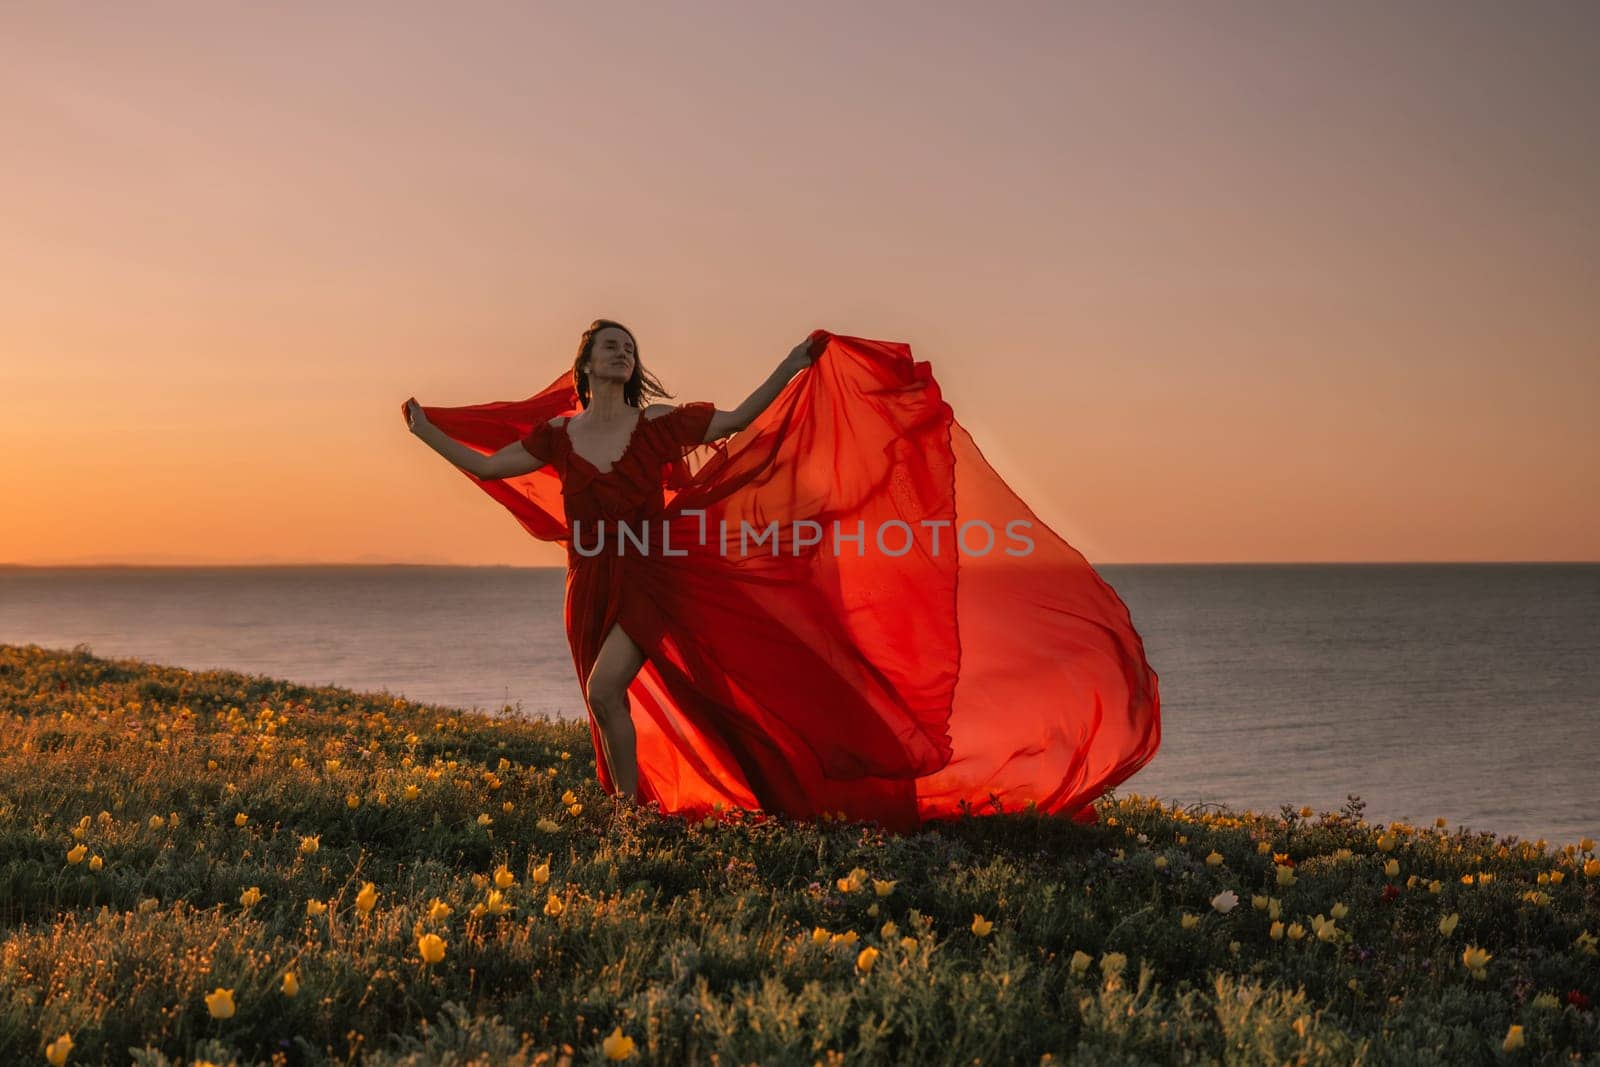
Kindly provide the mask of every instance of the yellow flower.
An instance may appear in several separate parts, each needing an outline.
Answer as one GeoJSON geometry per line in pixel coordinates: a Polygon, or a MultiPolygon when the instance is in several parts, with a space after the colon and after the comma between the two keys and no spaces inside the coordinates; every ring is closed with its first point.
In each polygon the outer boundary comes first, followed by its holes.
{"type": "Polygon", "coordinates": [[[1281,901],[1277,898],[1273,897],[1269,897],[1268,910],[1269,918],[1275,920],[1281,918],[1281,901]]]}
{"type": "Polygon", "coordinates": [[[1293,868],[1285,865],[1277,865],[1276,884],[1282,887],[1292,886],[1296,880],[1296,876],[1293,868]]]}
{"type": "Polygon", "coordinates": [[[501,889],[507,889],[515,884],[515,879],[506,865],[502,864],[494,871],[493,879],[496,886],[501,889]]]}
{"type": "Polygon", "coordinates": [[[992,921],[987,920],[980,914],[974,913],[973,921],[971,925],[971,929],[977,936],[982,937],[988,936],[992,929],[993,924],[992,921]]]}
{"type": "Polygon", "coordinates": [[[880,936],[886,941],[894,936],[898,931],[898,925],[891,920],[884,923],[880,929],[880,936]]]}
{"type": "Polygon", "coordinates": [[[1325,942],[1332,942],[1338,939],[1338,931],[1334,920],[1325,918],[1319,913],[1312,921],[1312,926],[1317,938],[1325,942]]]}
{"type": "Polygon", "coordinates": [[[480,813],[476,820],[478,825],[487,827],[492,824],[492,818],[486,813],[480,813]]]}
{"type": "Polygon", "coordinates": [[[87,846],[80,843],[67,851],[66,858],[69,864],[76,864],[83,861],[87,853],[87,846]]]}
{"type": "Polygon", "coordinates": [[[1395,835],[1391,832],[1385,832],[1377,838],[1377,846],[1380,851],[1387,852],[1391,851],[1395,848],[1396,842],[1395,835]]]}
{"type": "Polygon", "coordinates": [[[1252,895],[1252,905],[1255,910],[1263,910],[1267,909],[1269,902],[1269,898],[1265,895],[1252,895]]]}
{"type": "Polygon", "coordinates": [[[1464,951],[1462,957],[1463,964],[1469,969],[1475,979],[1481,980],[1485,979],[1485,970],[1487,963],[1493,957],[1490,953],[1480,947],[1469,945],[1464,951]]]}
{"type": "Polygon", "coordinates": [[[875,917],[879,914],[880,908],[877,903],[873,903],[866,909],[866,913],[871,917],[875,917]]]}
{"type": "Polygon", "coordinates": [[[510,801],[505,801],[502,806],[503,813],[510,814],[514,811],[514,804],[510,801]]]}
{"type": "Polygon", "coordinates": [[[1594,850],[1595,845],[1595,840],[1587,837],[1582,839],[1579,843],[1579,849],[1586,852],[1594,850]]]}
{"type": "Polygon", "coordinates": [[[1440,933],[1445,936],[1449,936],[1456,927],[1459,920],[1459,914],[1454,912],[1441,918],[1438,923],[1438,928],[1440,933]]]}
{"type": "Polygon", "coordinates": [[[886,880],[872,879],[874,890],[877,896],[882,897],[890,895],[897,883],[897,880],[886,880]]]}
{"type": "Polygon", "coordinates": [[[871,971],[880,953],[876,948],[869,946],[862,949],[858,955],[856,962],[857,969],[863,972],[871,971]]]}
{"type": "Polygon", "coordinates": [[[543,832],[552,833],[560,830],[560,825],[553,820],[547,817],[540,817],[536,822],[536,828],[543,832]]]}
{"type": "Polygon", "coordinates": [[[576,816],[582,813],[583,807],[581,803],[574,803],[567,808],[570,815],[576,816]]]}
{"type": "Polygon", "coordinates": [[[402,791],[402,795],[405,800],[413,800],[420,795],[420,787],[414,784],[407,784],[402,791]]]}
{"type": "Polygon", "coordinates": [[[565,761],[571,759],[571,753],[568,751],[562,751],[559,755],[561,760],[565,761]]]}
{"type": "Polygon", "coordinates": [[[1600,858],[1591,858],[1585,862],[1582,868],[1583,872],[1586,877],[1600,877],[1600,858]]]}
{"type": "Polygon", "coordinates": [[[281,990],[284,995],[292,997],[297,995],[299,991],[299,985],[297,975],[294,971],[288,971],[284,973],[282,980],[281,990]]]}
{"type": "Polygon", "coordinates": [[[1551,884],[1562,884],[1564,880],[1564,872],[1560,870],[1553,870],[1547,874],[1551,884]]]}
{"type": "Polygon", "coordinates": [[[830,939],[830,932],[822,927],[819,926],[814,928],[811,935],[811,939],[814,944],[822,944],[826,942],[830,939]]]}
{"type": "Polygon", "coordinates": [[[46,1046],[45,1053],[47,1060],[53,1067],[63,1067],[73,1047],[73,1041],[69,1034],[64,1033],[46,1046]]]}
{"type": "Polygon", "coordinates": [[[419,953],[426,964],[435,964],[443,960],[445,954],[446,942],[434,933],[425,933],[418,940],[419,953]]]}
{"type": "Polygon", "coordinates": [[[349,793],[346,799],[347,807],[354,809],[359,808],[361,800],[358,794],[354,793],[349,793]]]}
{"type": "Polygon", "coordinates": [[[1127,957],[1121,952],[1110,952],[1103,955],[1100,961],[1100,966],[1103,974],[1108,976],[1121,973],[1126,965],[1127,957]]]}
{"type": "Polygon", "coordinates": [[[1597,948],[1597,938],[1586,929],[1577,936],[1573,945],[1585,954],[1593,956],[1600,954],[1600,948],[1597,948]]]}
{"type": "Polygon", "coordinates": [[[235,1006],[231,989],[218,987],[211,993],[206,995],[204,999],[209,1013],[213,1018],[226,1019],[232,1017],[235,1012],[235,1006]]]}
{"type": "Polygon", "coordinates": [[[499,889],[491,889],[488,893],[484,907],[485,912],[494,915],[501,915],[511,910],[512,906],[504,897],[499,889]]]}
{"type": "Polygon", "coordinates": [[[453,910],[449,904],[435,897],[430,904],[428,912],[428,918],[433,921],[441,921],[449,917],[453,910]]]}
{"type": "Polygon", "coordinates": [[[917,940],[913,937],[909,936],[901,937],[900,943],[903,951],[908,952],[915,950],[918,944],[917,940]]]}
{"type": "Polygon", "coordinates": [[[634,1040],[629,1036],[623,1034],[619,1025],[608,1035],[602,1040],[602,1050],[607,1059],[617,1061],[629,1058],[633,1055],[635,1047],[634,1040]]]}
{"type": "Polygon", "coordinates": [[[1219,853],[1213,850],[1205,858],[1206,865],[1212,867],[1220,866],[1224,862],[1224,857],[1219,853]]]}
{"type": "Polygon", "coordinates": [[[841,892],[850,893],[859,889],[867,876],[867,872],[863,868],[855,867],[844,877],[836,880],[836,884],[841,892]]]}
{"type": "Polygon", "coordinates": [[[364,914],[370,913],[375,905],[378,896],[378,892],[372,882],[366,882],[355,898],[355,904],[358,910],[364,914]]]}
{"type": "Polygon", "coordinates": [[[560,898],[551,893],[548,897],[543,909],[545,914],[552,917],[561,915],[564,910],[564,905],[560,898]]]}
{"type": "Polygon", "coordinates": [[[308,855],[316,853],[320,847],[320,835],[301,836],[299,843],[298,849],[301,854],[308,855]]]}
{"type": "Polygon", "coordinates": [[[1553,993],[1547,992],[1543,992],[1538,995],[1530,1002],[1530,1006],[1535,1008],[1553,1010],[1559,1008],[1559,1000],[1553,993]]]}
{"type": "Polygon", "coordinates": [[[247,824],[249,817],[245,812],[238,812],[234,818],[234,824],[238,827],[242,827],[247,824]]]}
{"type": "Polygon", "coordinates": [[[337,771],[341,765],[341,761],[338,759],[325,759],[325,768],[329,771],[337,771]]]}
{"type": "Polygon", "coordinates": [[[1335,902],[1330,908],[1330,913],[1334,919],[1343,919],[1348,913],[1348,908],[1343,902],[1335,902]]]}
{"type": "Polygon", "coordinates": [[[1303,818],[1311,818],[1314,814],[1313,809],[1309,806],[1303,806],[1299,811],[1299,815],[1303,818]]]}
{"type": "Polygon", "coordinates": [[[1153,864],[1156,869],[1165,869],[1168,865],[1168,861],[1166,857],[1158,854],[1154,859],[1153,864]]]}
{"type": "Polygon", "coordinates": [[[1185,912],[1181,916],[1180,921],[1182,929],[1190,929],[1198,925],[1199,921],[1199,916],[1195,914],[1185,912]]]}
{"type": "Polygon", "coordinates": [[[1262,840],[1257,842],[1257,853],[1264,854],[1270,852],[1272,848],[1271,842],[1267,840],[1262,840]]]}
{"type": "Polygon", "coordinates": [[[1092,957],[1081,950],[1075,950],[1070,960],[1070,969],[1073,974],[1080,974],[1084,973],[1092,962],[1092,957]]]}
{"type": "Polygon", "coordinates": [[[103,864],[103,860],[98,854],[90,857],[88,864],[89,869],[96,871],[102,870],[103,864]]]}
{"type": "Polygon", "coordinates": [[[1298,922],[1293,922],[1287,929],[1287,934],[1290,939],[1297,941],[1303,938],[1305,933],[1304,927],[1298,922]]]}
{"type": "Polygon", "coordinates": [[[1522,1048],[1525,1043],[1522,1025],[1516,1024],[1511,1024],[1502,1043],[1502,1050],[1508,1052],[1522,1048]]]}
{"type": "Polygon", "coordinates": [[[855,930],[849,930],[843,933],[832,935],[831,940],[841,942],[848,945],[852,945],[857,941],[859,936],[855,930]]]}
{"type": "Polygon", "coordinates": [[[326,909],[326,904],[316,899],[312,898],[307,900],[306,909],[306,914],[311,917],[319,916],[325,913],[326,909]]]}
{"type": "Polygon", "coordinates": [[[569,806],[577,802],[576,795],[569,789],[562,794],[561,803],[569,806]]]}
{"type": "Polygon", "coordinates": [[[1442,891],[1442,885],[1437,879],[1429,881],[1428,890],[1430,894],[1437,895],[1442,891]]]}
{"type": "Polygon", "coordinates": [[[1391,859],[1384,865],[1384,872],[1386,876],[1391,878],[1395,877],[1399,874],[1400,866],[1397,860],[1391,859]]]}
{"type": "Polygon", "coordinates": [[[155,830],[161,829],[165,825],[165,821],[161,815],[152,815],[148,822],[150,829],[155,830]]]}
{"type": "Polygon", "coordinates": [[[241,893],[240,900],[241,905],[248,908],[259,902],[262,897],[259,887],[251,886],[241,893]]]}
{"type": "Polygon", "coordinates": [[[1284,924],[1280,921],[1273,921],[1269,929],[1269,937],[1273,940],[1281,940],[1284,933],[1284,924]]]}
{"type": "Polygon", "coordinates": [[[547,861],[533,869],[531,876],[533,881],[538,884],[544,884],[548,882],[550,877],[550,871],[549,862],[547,861]]]}

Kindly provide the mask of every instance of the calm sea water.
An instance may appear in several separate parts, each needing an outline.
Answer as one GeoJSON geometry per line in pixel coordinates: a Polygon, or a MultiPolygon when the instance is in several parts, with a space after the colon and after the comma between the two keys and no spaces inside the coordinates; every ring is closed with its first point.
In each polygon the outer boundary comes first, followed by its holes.
{"type": "MultiPolygon", "coordinates": [[[[1451,825],[1564,843],[1600,833],[1600,564],[1381,564],[1373,565],[1105,565],[1098,569],[1127,602],[1162,684],[1164,737],[1156,759],[1118,789],[1184,803],[1207,802],[1274,812],[1283,802],[1333,810],[1358,793],[1372,821],[1449,819],[1451,825]]],[[[458,706],[582,718],[583,704],[561,623],[562,570],[549,568],[389,566],[0,569],[0,642],[66,649],[83,642],[99,657],[130,657],[197,670],[222,668],[458,706]]]]}

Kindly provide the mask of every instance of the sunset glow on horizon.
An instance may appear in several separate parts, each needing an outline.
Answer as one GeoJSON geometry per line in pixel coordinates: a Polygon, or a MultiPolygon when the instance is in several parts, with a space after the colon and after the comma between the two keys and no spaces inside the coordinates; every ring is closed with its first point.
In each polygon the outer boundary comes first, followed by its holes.
{"type": "Polygon", "coordinates": [[[1592,408],[1600,393],[1600,80],[1592,64],[1600,7],[1406,6],[1402,8],[843,4],[439,8],[415,3],[273,10],[170,3],[138,11],[14,5],[1,13],[0,113],[10,148],[0,179],[0,329],[1,564],[343,562],[561,565],[561,547],[536,541],[404,426],[401,401],[446,406],[528,398],[569,368],[582,330],[597,316],[629,325],[644,363],[676,396],[734,408],[811,329],[909,343],[989,461],[1043,520],[1094,562],[1600,560],[1600,434],[1592,408]]]}

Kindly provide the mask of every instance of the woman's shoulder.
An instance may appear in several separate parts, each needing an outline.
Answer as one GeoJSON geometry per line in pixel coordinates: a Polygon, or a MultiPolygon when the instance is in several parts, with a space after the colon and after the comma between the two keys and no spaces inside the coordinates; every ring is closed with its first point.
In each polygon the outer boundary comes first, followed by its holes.
{"type": "Polygon", "coordinates": [[[715,413],[715,406],[709,401],[690,401],[681,403],[659,403],[647,405],[640,418],[651,425],[648,436],[660,442],[660,447],[674,459],[681,455],[681,448],[697,446],[704,442],[708,424],[715,413]]]}

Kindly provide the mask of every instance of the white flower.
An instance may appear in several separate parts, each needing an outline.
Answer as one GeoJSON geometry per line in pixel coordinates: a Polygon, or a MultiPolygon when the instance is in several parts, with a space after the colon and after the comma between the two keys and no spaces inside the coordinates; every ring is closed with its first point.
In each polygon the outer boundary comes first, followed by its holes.
{"type": "Polygon", "coordinates": [[[1141,844],[1147,844],[1149,839],[1147,834],[1142,832],[1137,835],[1136,840],[1141,844]]]}
{"type": "Polygon", "coordinates": [[[1210,900],[1212,908],[1221,913],[1226,913],[1234,908],[1238,903],[1238,896],[1231,890],[1224,890],[1210,900]]]}

